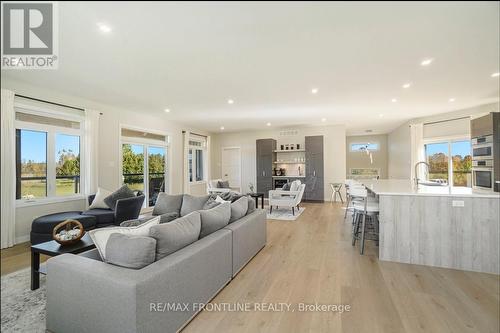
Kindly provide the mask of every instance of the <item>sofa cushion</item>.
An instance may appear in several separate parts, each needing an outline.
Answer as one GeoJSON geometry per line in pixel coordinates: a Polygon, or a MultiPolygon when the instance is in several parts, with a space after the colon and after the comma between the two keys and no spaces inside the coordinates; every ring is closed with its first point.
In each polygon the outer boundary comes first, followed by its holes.
{"type": "Polygon", "coordinates": [[[248,208],[246,214],[247,215],[251,214],[256,209],[255,202],[252,197],[247,197],[248,199],[248,208]]]}
{"type": "Polygon", "coordinates": [[[110,207],[105,203],[104,199],[108,197],[108,196],[112,194],[112,192],[102,188],[98,188],[98,189],[91,204],[90,203],[89,209],[98,209],[96,208],[105,209],[109,209],[110,207]]]}
{"type": "Polygon", "coordinates": [[[139,269],[144,267],[154,262],[156,253],[156,241],[154,238],[145,236],[133,236],[116,233],[110,234],[110,236],[106,245],[106,257],[105,262],[115,265],[128,268],[139,269]]]}
{"type": "Polygon", "coordinates": [[[83,212],[82,215],[91,216],[95,217],[96,223],[97,224],[113,224],[114,220],[114,211],[110,209],[90,209],[88,210],[83,212]]]}
{"type": "Polygon", "coordinates": [[[248,208],[248,199],[245,195],[231,204],[231,217],[229,223],[231,223],[241,218],[246,215],[248,208]]]}
{"type": "Polygon", "coordinates": [[[123,199],[134,197],[136,196],[133,191],[129,189],[127,185],[124,185],[115,191],[104,199],[104,201],[108,206],[109,208],[114,209],[115,209],[116,203],[118,200],[123,199]]]}
{"type": "Polygon", "coordinates": [[[229,181],[218,181],[217,184],[217,188],[230,188],[229,183],[229,181]]]}
{"type": "Polygon", "coordinates": [[[199,211],[201,218],[201,229],[200,233],[199,238],[202,238],[226,226],[229,222],[231,215],[231,205],[229,202],[225,202],[211,209],[199,211]]]}
{"type": "Polygon", "coordinates": [[[201,220],[199,212],[192,212],[192,213],[177,219],[171,222],[152,226],[149,231],[149,235],[157,240],[156,255],[156,260],[159,260],[176,251],[181,249],[197,240],[199,236],[201,228],[201,220]]]}
{"type": "Polygon", "coordinates": [[[160,220],[159,224],[167,223],[175,220],[179,218],[180,216],[178,212],[170,212],[172,213],[167,213],[160,215],[160,220]]]}
{"type": "Polygon", "coordinates": [[[177,195],[170,195],[162,191],[158,196],[156,203],[153,210],[153,215],[160,215],[168,213],[172,213],[174,212],[179,214],[180,212],[183,200],[183,194],[177,195]]]}
{"type": "Polygon", "coordinates": [[[42,234],[52,234],[53,228],[58,224],[68,219],[78,220],[83,226],[85,230],[95,227],[96,221],[95,217],[82,215],[80,211],[71,211],[67,212],[63,212],[41,216],[33,220],[31,230],[32,232],[42,234]]]}
{"type": "Polygon", "coordinates": [[[136,227],[117,227],[119,226],[112,227],[102,228],[89,231],[89,236],[91,237],[103,260],[106,260],[106,245],[109,238],[111,234],[115,233],[119,233],[127,235],[140,236],[149,236],[149,230],[153,225],[157,225],[160,221],[160,217],[156,217],[136,227]]]}
{"type": "Polygon", "coordinates": [[[183,197],[180,214],[182,216],[188,215],[190,213],[195,211],[202,210],[204,205],[208,201],[209,195],[203,196],[194,196],[186,194],[184,194],[183,197]]]}

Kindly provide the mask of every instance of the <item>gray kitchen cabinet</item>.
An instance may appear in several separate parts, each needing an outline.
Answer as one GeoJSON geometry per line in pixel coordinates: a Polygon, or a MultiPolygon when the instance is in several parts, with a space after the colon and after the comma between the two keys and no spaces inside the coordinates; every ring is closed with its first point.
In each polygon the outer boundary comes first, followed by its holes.
{"type": "Polygon", "coordinates": [[[273,163],[275,159],[276,140],[272,139],[257,139],[256,142],[256,168],[257,192],[264,193],[264,197],[268,197],[268,192],[273,189],[273,180],[272,176],[273,168],[273,163]]]}
{"type": "Polygon", "coordinates": [[[306,175],[305,182],[306,186],[304,196],[305,201],[324,201],[324,141],[323,136],[305,136],[305,157],[306,161],[305,174],[306,175]]]}

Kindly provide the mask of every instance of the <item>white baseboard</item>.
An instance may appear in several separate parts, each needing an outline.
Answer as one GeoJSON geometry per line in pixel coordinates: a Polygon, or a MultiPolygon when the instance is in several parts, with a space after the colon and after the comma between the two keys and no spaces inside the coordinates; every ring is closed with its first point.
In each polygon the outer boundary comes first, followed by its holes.
{"type": "Polygon", "coordinates": [[[30,235],[25,235],[17,237],[16,236],[15,243],[16,244],[22,243],[30,241],[30,235]]]}

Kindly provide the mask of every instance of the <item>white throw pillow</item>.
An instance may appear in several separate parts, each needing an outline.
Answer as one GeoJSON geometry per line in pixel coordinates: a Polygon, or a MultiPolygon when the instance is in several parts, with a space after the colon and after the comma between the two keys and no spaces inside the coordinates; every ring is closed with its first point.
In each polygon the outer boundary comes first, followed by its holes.
{"type": "Polygon", "coordinates": [[[108,209],[110,208],[104,201],[105,198],[112,194],[112,192],[102,188],[98,188],[98,190],[96,194],[94,199],[88,209],[97,209],[99,208],[104,209],[108,209]]]}
{"type": "Polygon", "coordinates": [[[105,251],[107,242],[111,234],[118,233],[130,236],[149,236],[149,229],[153,226],[159,224],[161,216],[158,216],[138,226],[134,227],[108,227],[96,229],[88,231],[89,235],[93,241],[101,256],[104,261],[106,260],[106,256],[105,251]]]}
{"type": "Polygon", "coordinates": [[[232,201],[227,201],[222,199],[218,194],[215,200],[215,202],[221,203],[230,202],[232,201]]]}

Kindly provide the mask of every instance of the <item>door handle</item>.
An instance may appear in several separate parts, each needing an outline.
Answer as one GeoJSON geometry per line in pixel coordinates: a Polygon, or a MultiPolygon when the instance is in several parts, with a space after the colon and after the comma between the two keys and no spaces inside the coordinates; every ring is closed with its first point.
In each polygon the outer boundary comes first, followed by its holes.
{"type": "Polygon", "coordinates": [[[265,170],[263,170],[262,175],[265,176],[265,170]]]}
{"type": "Polygon", "coordinates": [[[316,171],[314,169],[313,174],[313,176],[316,177],[316,171]]]}

